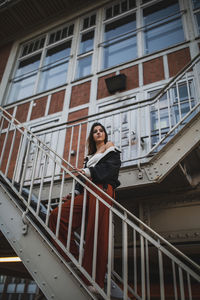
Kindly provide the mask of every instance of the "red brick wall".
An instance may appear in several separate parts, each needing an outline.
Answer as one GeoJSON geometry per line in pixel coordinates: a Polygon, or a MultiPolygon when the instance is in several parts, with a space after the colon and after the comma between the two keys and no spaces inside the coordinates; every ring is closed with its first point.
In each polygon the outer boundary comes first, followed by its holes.
{"type": "Polygon", "coordinates": [[[120,71],[121,74],[125,74],[127,76],[126,81],[126,90],[128,90],[136,88],[139,86],[139,82],[138,69],[138,65],[137,65],[135,66],[134,66],[124,69],[120,71]]]}
{"type": "MultiPolygon", "coordinates": [[[[70,163],[73,165],[75,165],[77,157],[78,154],[79,159],[78,160],[78,167],[82,168],[84,159],[85,143],[86,139],[87,125],[85,124],[86,125],[82,125],[81,133],[80,144],[79,153],[75,153],[77,154],[75,156],[70,156],[70,163]]],[[[72,130],[73,129],[69,128],[66,133],[65,147],[64,148],[63,158],[67,160],[68,162],[69,150],[71,138],[72,130]]],[[[80,110],[69,114],[68,121],[70,121],[75,120],[81,117],[89,115],[88,114],[88,109],[86,108],[87,109],[80,110]]],[[[79,131],[79,126],[75,126],[73,134],[72,145],[72,150],[77,150],[78,139],[79,131]]],[[[77,123],[72,123],[75,124],[77,123]]]]}
{"type": "MultiPolygon", "coordinates": [[[[7,176],[8,178],[12,178],[16,162],[17,155],[20,141],[21,134],[18,132],[17,132],[15,137],[13,149],[11,157],[9,166],[8,167],[8,172],[7,176]]],[[[9,155],[11,148],[12,141],[13,137],[13,131],[11,132],[9,132],[3,156],[3,158],[1,166],[1,171],[4,172],[5,172],[9,155]]],[[[2,134],[0,138],[0,149],[2,149],[4,144],[5,136],[7,134],[2,134]]]]}
{"type": "Polygon", "coordinates": [[[31,116],[31,120],[42,117],[44,116],[46,107],[47,100],[47,96],[40,98],[34,101],[35,106],[33,106],[31,116]]]}
{"type": "Polygon", "coordinates": [[[88,82],[74,86],[73,85],[72,90],[70,104],[70,108],[75,107],[79,105],[81,105],[89,102],[90,96],[90,89],[91,83],[89,80],[88,82]]]}
{"type": "MultiPolygon", "coordinates": [[[[138,72],[138,65],[123,69],[119,72],[122,74],[125,74],[127,78],[126,79],[126,90],[134,89],[134,88],[138,87],[139,83],[138,72]]],[[[113,76],[116,76],[115,72],[105,76],[100,77],[98,81],[98,88],[97,95],[97,99],[99,99],[110,96],[110,94],[107,89],[106,85],[105,80],[106,79],[113,76]]]]}
{"type": "MultiPolygon", "coordinates": [[[[6,121],[3,117],[2,121],[3,119],[3,127],[2,128],[4,129],[8,127],[8,121],[6,121]]],[[[15,109],[11,108],[6,111],[11,115],[13,115],[13,110],[15,109]]],[[[11,118],[6,114],[4,114],[6,118],[10,120],[11,118]]]]}
{"type": "Polygon", "coordinates": [[[115,73],[111,73],[111,74],[104,76],[100,77],[98,80],[98,84],[97,99],[99,99],[110,96],[109,92],[108,91],[106,86],[105,79],[116,75],[115,73]]]}
{"type": "Polygon", "coordinates": [[[11,49],[12,45],[11,43],[9,44],[8,44],[4,46],[1,48],[0,49],[0,82],[1,82],[3,75],[8,59],[11,49]]]}
{"type": "Polygon", "coordinates": [[[52,94],[51,99],[49,110],[49,114],[52,114],[57,112],[62,111],[63,107],[65,92],[65,90],[61,90],[63,91],[60,91],[56,93],[52,94]]]}
{"type": "Polygon", "coordinates": [[[154,82],[159,81],[164,79],[164,69],[162,56],[157,58],[143,63],[143,75],[144,85],[149,84],[154,82]]]}
{"type": "Polygon", "coordinates": [[[190,55],[189,48],[185,48],[174,52],[167,55],[168,58],[169,72],[170,77],[174,76],[188,63],[191,59],[190,55]]]}
{"type": "Polygon", "coordinates": [[[22,122],[26,122],[29,108],[30,104],[28,101],[27,103],[26,103],[19,105],[18,105],[16,113],[16,118],[19,122],[24,123],[22,122]]]}

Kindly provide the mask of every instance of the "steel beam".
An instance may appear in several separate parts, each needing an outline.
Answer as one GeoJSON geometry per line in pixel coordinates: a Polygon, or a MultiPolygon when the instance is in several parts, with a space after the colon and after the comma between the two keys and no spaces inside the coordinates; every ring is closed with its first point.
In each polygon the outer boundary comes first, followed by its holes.
{"type": "Polygon", "coordinates": [[[22,220],[23,211],[17,205],[3,187],[0,184],[0,229],[16,253],[21,259],[23,263],[46,297],[48,299],[62,300],[73,299],[79,299],[81,300],[93,298],[85,290],[75,272],[72,268],[66,266],[52,250],[46,239],[40,235],[40,234],[27,217],[28,225],[27,234],[24,229],[25,225],[22,220]]]}

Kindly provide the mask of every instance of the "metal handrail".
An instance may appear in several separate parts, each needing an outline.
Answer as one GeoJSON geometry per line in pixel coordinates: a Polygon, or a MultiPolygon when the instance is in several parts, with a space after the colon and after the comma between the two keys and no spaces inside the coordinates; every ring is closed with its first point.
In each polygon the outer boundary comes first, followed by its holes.
{"type": "MultiPolygon", "coordinates": [[[[86,183],[83,183],[80,179],[76,177],[73,171],[73,165],[68,161],[57,154],[57,152],[43,142],[37,135],[33,133],[4,109],[0,107],[0,136],[3,142],[2,152],[0,156],[0,163],[1,173],[4,178],[11,177],[11,182],[7,180],[7,182],[20,198],[25,206],[25,216],[30,212],[51,236],[85,276],[97,289],[104,299],[110,299],[109,291],[111,274],[117,273],[112,271],[111,254],[111,249],[113,245],[112,235],[113,231],[112,226],[112,222],[113,218],[117,219],[122,226],[122,239],[120,243],[123,248],[122,255],[123,268],[122,272],[123,292],[124,299],[128,298],[128,291],[132,291],[129,286],[130,282],[128,275],[128,255],[129,243],[128,234],[131,230],[133,234],[133,251],[141,261],[141,282],[142,286],[141,299],[145,299],[145,294],[150,295],[149,287],[151,283],[149,276],[150,268],[149,254],[153,248],[156,249],[158,256],[158,266],[160,282],[160,288],[164,287],[164,279],[163,274],[165,270],[163,266],[163,261],[166,257],[172,263],[173,271],[173,277],[174,283],[177,279],[177,272],[179,272],[180,289],[182,294],[184,294],[184,288],[183,273],[189,278],[188,282],[192,279],[199,283],[200,281],[200,266],[193,261],[152,229],[99,188],[85,176],[79,173],[84,179],[86,183]],[[48,227],[48,222],[51,210],[51,200],[55,181],[60,183],[59,207],[61,213],[63,190],[66,176],[70,177],[73,182],[73,190],[76,182],[83,186],[86,196],[86,191],[93,195],[96,199],[109,209],[110,218],[109,231],[109,246],[108,273],[107,294],[96,285],[94,276],[91,277],[82,266],[82,251],[84,247],[83,242],[85,222],[84,215],[82,220],[79,259],[75,259],[69,250],[69,240],[71,233],[71,228],[68,232],[68,241],[66,246],[59,241],[58,236],[60,221],[58,217],[55,235],[48,227]],[[52,172],[48,197],[47,212],[45,220],[41,219],[40,212],[41,195],[44,182],[45,169],[47,164],[47,158],[52,165],[52,172]],[[44,166],[40,180],[40,189],[36,211],[31,204],[34,185],[38,183],[38,178],[36,174],[37,165],[40,161],[42,156],[44,156],[44,166]],[[33,160],[33,166],[31,170],[31,174],[28,199],[23,198],[23,189],[28,168],[28,161],[31,145],[34,145],[35,149],[33,160]],[[11,161],[14,154],[15,145],[18,134],[20,137],[14,171],[10,172],[11,161]],[[21,174],[20,181],[20,189],[16,190],[14,186],[17,171],[21,174]],[[23,164],[19,157],[24,144],[26,144],[26,148],[24,152],[25,159],[23,164]],[[94,188],[111,201],[112,205],[109,204],[92,189],[94,188]],[[8,150],[7,162],[4,159],[5,151],[8,150]],[[55,172],[58,167],[60,176],[55,172]],[[6,165],[2,165],[3,161],[6,165]]],[[[140,298],[139,292],[137,290],[137,280],[134,279],[135,284],[133,290],[136,295],[140,298]]],[[[134,278],[137,278],[137,269],[136,260],[134,260],[134,278]]],[[[95,274],[95,264],[93,259],[93,274],[95,274]]],[[[192,289],[191,284],[187,283],[188,290],[192,289]]],[[[188,116],[187,114],[181,121],[183,122],[188,116]]],[[[177,291],[177,282],[173,284],[177,291]]],[[[71,206],[71,216],[73,212],[73,206],[71,206]]],[[[163,291],[161,291],[161,299],[163,299],[163,291]]],[[[97,250],[96,242],[93,248],[97,250]]],[[[190,112],[198,108],[195,106],[190,112]]],[[[72,193],[72,200],[74,200],[74,193],[72,193]]],[[[157,95],[154,104],[158,100],[157,95]]],[[[166,86],[163,90],[166,90],[166,86]]]]}
{"type": "MultiPolygon", "coordinates": [[[[200,267],[158,234],[139,219],[110,197],[107,196],[112,202],[115,205],[108,205],[101,197],[85,184],[74,175],[67,167],[63,166],[63,162],[67,163],[67,165],[73,168],[73,166],[61,158],[52,150],[29,131],[24,128],[17,120],[10,115],[11,120],[3,115],[2,114],[1,118],[5,120],[11,125],[8,127],[13,128],[22,134],[22,136],[28,140],[28,143],[33,143],[36,147],[36,151],[35,166],[37,161],[38,155],[38,151],[40,151],[47,156],[53,161],[54,167],[55,164],[59,166],[64,174],[68,174],[72,178],[74,182],[78,182],[83,185],[84,189],[95,196],[100,202],[107,206],[113,216],[114,215],[121,220],[125,227],[129,226],[133,231],[138,233],[141,239],[150,244],[160,251],[162,255],[166,255],[168,258],[172,260],[174,264],[181,266],[181,270],[184,270],[190,276],[200,282],[200,276],[190,269],[187,264],[194,267],[196,271],[200,272],[200,267]],[[167,250],[166,247],[170,249],[176,255],[180,257],[185,260],[186,264],[182,262],[176,257],[167,250]],[[161,245],[165,243],[165,247],[161,245]]],[[[52,235],[59,245],[67,254],[88,279],[94,284],[105,299],[107,299],[105,293],[99,289],[95,282],[91,278],[84,270],[80,265],[73,257],[70,253],[60,242],[56,236],[52,234],[48,228],[48,219],[50,212],[48,209],[47,217],[44,225],[38,214],[38,209],[36,213],[31,206],[31,196],[33,188],[34,182],[34,169],[33,171],[29,197],[27,203],[24,199],[23,201],[26,206],[26,213],[30,211],[38,220],[45,228],[50,235],[52,235]]],[[[84,176],[82,177],[93,186],[97,188],[89,179],[84,176]]],[[[63,187],[64,181],[64,177],[63,177],[61,190],[63,187]]],[[[3,110],[0,112],[7,114],[7,112],[3,110]]],[[[51,200],[51,193],[49,199],[49,205],[51,200]]],[[[62,192],[60,198],[60,204],[61,202],[62,192]]],[[[52,177],[54,179],[54,171],[52,177]]],[[[6,169],[8,171],[8,165],[6,169]]],[[[24,184],[21,182],[21,186],[24,184]]],[[[127,283],[127,277],[125,280],[127,283]]]]}

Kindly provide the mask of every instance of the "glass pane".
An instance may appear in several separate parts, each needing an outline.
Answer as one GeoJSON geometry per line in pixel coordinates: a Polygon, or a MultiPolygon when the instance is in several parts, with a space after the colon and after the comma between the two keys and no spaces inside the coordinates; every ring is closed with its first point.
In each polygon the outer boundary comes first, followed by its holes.
{"type": "Polygon", "coordinates": [[[32,294],[36,293],[37,286],[35,285],[37,284],[29,284],[27,288],[27,293],[31,293],[32,294]]]}
{"type": "Polygon", "coordinates": [[[66,83],[68,66],[68,62],[65,62],[65,63],[57,65],[53,67],[46,69],[41,72],[41,75],[39,87],[39,92],[47,90],[62,85],[66,83]]]}
{"type": "Polygon", "coordinates": [[[9,284],[8,283],[7,289],[7,293],[14,293],[15,291],[16,284],[11,284],[13,283],[9,284]]]}
{"type": "Polygon", "coordinates": [[[136,36],[131,35],[126,33],[134,30],[136,28],[135,15],[132,14],[125,18],[123,18],[117,21],[107,24],[105,28],[105,41],[107,41],[105,44],[104,51],[104,62],[103,67],[106,68],[125,62],[134,58],[137,57],[137,51],[136,36]],[[121,36],[121,39],[116,39],[112,41],[113,38],[117,38],[121,35],[124,35],[125,33],[125,37],[121,36]],[[108,41],[111,39],[110,44],[108,41]]]}
{"type": "Polygon", "coordinates": [[[200,8],[200,1],[198,0],[193,0],[193,3],[194,9],[199,8],[200,8]]]}
{"type": "Polygon", "coordinates": [[[71,45],[71,41],[67,42],[55,47],[48,50],[45,58],[44,65],[48,65],[53,63],[57,61],[65,58],[69,56],[70,55],[71,45]]]}
{"type": "Polygon", "coordinates": [[[22,80],[20,80],[13,82],[9,96],[8,101],[8,103],[14,102],[14,101],[22,99],[30,96],[33,95],[35,83],[36,78],[36,74],[32,75],[34,76],[30,76],[22,80]]]}
{"type": "Polygon", "coordinates": [[[92,56],[88,56],[83,58],[79,60],[78,61],[77,74],[76,78],[80,78],[91,74],[91,70],[92,56]]]}
{"type": "Polygon", "coordinates": [[[117,43],[115,43],[111,45],[104,48],[104,63],[103,67],[106,68],[131,60],[137,57],[137,49],[136,38],[135,36],[117,43]]]}
{"type": "Polygon", "coordinates": [[[135,15],[133,14],[126,17],[108,24],[105,27],[105,33],[104,37],[105,41],[119,36],[120,35],[125,34],[130,31],[136,29],[136,24],[135,15]]]}
{"type": "Polygon", "coordinates": [[[19,63],[19,65],[15,75],[15,78],[20,76],[28,74],[38,69],[40,61],[41,54],[39,54],[34,56],[33,56],[27,59],[23,60],[19,63]]]}
{"type": "Polygon", "coordinates": [[[153,28],[149,30],[145,31],[145,53],[149,53],[163,49],[170,46],[184,41],[184,36],[181,19],[179,18],[159,26],[153,28]]]}
{"type": "Polygon", "coordinates": [[[179,12],[179,5],[177,1],[162,1],[164,2],[159,2],[159,5],[153,5],[147,8],[145,8],[143,13],[144,15],[144,25],[148,25],[149,24],[167,17],[170,15],[174,14],[177,12],[179,12]]]}
{"type": "Polygon", "coordinates": [[[17,284],[16,291],[16,293],[24,293],[25,284],[20,283],[22,284],[17,284]]]}
{"type": "Polygon", "coordinates": [[[196,16],[197,23],[199,31],[200,33],[200,13],[197,13],[196,16]]]}
{"type": "Polygon", "coordinates": [[[80,47],[80,51],[79,53],[81,54],[89,51],[93,49],[94,35],[94,31],[89,31],[91,32],[88,32],[84,34],[82,34],[81,38],[80,47]]]}

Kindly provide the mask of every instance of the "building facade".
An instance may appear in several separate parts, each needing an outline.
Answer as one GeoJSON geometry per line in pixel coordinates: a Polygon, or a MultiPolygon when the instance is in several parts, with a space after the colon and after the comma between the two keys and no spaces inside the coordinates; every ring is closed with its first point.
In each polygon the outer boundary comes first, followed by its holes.
{"type": "MultiPolygon", "coordinates": [[[[173,149],[166,148],[169,162],[163,162],[164,158],[159,158],[159,151],[168,146],[172,137],[174,141],[170,146],[176,144],[176,134],[194,118],[198,112],[200,83],[196,74],[200,74],[198,62],[183,73],[184,68],[199,55],[200,43],[200,2],[196,0],[169,0],[73,1],[30,1],[29,6],[23,1],[0,1],[0,25],[3,29],[0,35],[0,105],[27,128],[33,132],[54,151],[71,164],[81,168],[86,151],[84,145],[90,125],[96,120],[102,121],[108,131],[109,137],[122,151],[122,167],[120,173],[121,186],[117,189],[117,200],[125,207],[192,258],[199,264],[200,224],[199,220],[200,202],[199,138],[197,132],[195,137],[187,134],[198,142],[188,148],[186,136],[180,147],[181,157],[177,156],[173,149]],[[158,165],[148,165],[150,160],[156,153],[158,165]],[[177,77],[177,81],[166,90],[167,85],[177,77]],[[109,86],[113,81],[116,86],[109,86]],[[179,73],[184,75],[179,79],[179,73]]],[[[0,168],[10,178],[15,174],[15,180],[19,181],[21,174],[14,168],[21,139],[15,139],[13,154],[8,168],[9,150],[12,144],[12,135],[8,135],[0,168]]],[[[53,166],[41,157],[35,168],[39,179],[45,167],[46,184],[51,176],[53,166]]],[[[30,184],[34,163],[35,147],[31,146],[25,181],[27,186],[30,184]]],[[[3,134],[0,140],[0,147],[3,148],[8,124],[3,123],[1,130],[3,134]]],[[[19,160],[23,164],[27,144],[23,144],[19,160]]],[[[58,199],[59,189],[54,189],[54,200],[58,199]]],[[[39,194],[39,187],[35,186],[35,193],[39,194]]],[[[46,202],[45,191],[42,200],[46,202]]]]}

